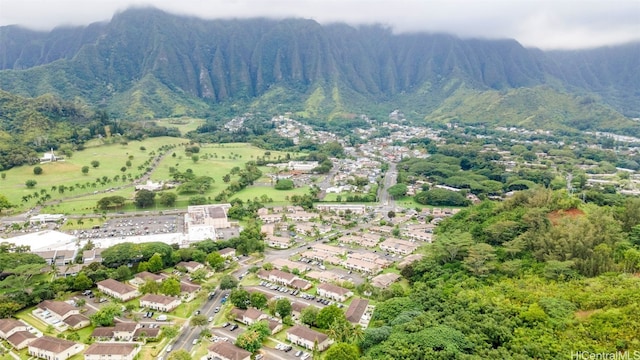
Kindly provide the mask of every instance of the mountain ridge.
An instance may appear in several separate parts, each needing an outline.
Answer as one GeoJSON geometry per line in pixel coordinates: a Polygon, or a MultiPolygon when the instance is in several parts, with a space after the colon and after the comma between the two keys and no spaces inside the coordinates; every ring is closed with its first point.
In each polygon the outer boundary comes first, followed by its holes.
{"type": "MultiPolygon", "coordinates": [[[[84,27],[60,28],[47,32],[37,32],[13,26],[0,28],[0,89],[31,97],[51,93],[66,99],[82,98],[97,106],[106,106],[115,116],[133,118],[210,114],[220,103],[239,103],[248,108],[277,87],[293,93],[286,96],[302,108],[318,86],[322,86],[325,94],[342,93],[340,108],[353,111],[360,110],[358,104],[392,104],[396,99],[404,97],[422,105],[409,109],[423,116],[443,107],[446,99],[455,89],[446,87],[463,85],[479,91],[497,91],[544,86],[558,91],[593,97],[596,101],[630,117],[640,117],[640,55],[640,43],[580,51],[544,51],[526,48],[514,40],[460,39],[452,35],[419,33],[393,34],[390,29],[377,26],[352,27],[341,23],[325,25],[306,19],[207,20],[169,14],[153,8],[135,8],[118,13],[108,22],[97,23],[84,27]],[[129,96],[138,90],[139,97],[129,96]]],[[[326,116],[339,106],[333,108],[315,116],[326,116]]]]}

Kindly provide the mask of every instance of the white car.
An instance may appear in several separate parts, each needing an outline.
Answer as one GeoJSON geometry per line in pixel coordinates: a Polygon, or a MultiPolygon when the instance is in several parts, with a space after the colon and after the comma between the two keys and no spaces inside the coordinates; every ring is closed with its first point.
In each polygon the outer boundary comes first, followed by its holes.
{"type": "Polygon", "coordinates": [[[192,341],[192,345],[197,345],[198,343],[198,339],[196,338],[192,341]]]}

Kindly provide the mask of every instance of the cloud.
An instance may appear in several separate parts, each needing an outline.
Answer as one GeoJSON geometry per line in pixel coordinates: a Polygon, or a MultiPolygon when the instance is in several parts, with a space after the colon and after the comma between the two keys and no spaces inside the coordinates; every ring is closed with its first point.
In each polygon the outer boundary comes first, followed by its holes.
{"type": "Polygon", "coordinates": [[[514,38],[526,46],[540,47],[544,49],[563,48],[582,48],[623,43],[640,39],[640,1],[636,0],[407,0],[170,0],[0,0],[0,25],[19,24],[36,29],[47,30],[60,25],[85,25],[92,22],[109,20],[114,13],[132,6],[152,6],[174,13],[209,18],[233,18],[266,17],[277,18],[294,17],[311,18],[321,23],[344,22],[354,25],[369,24],[381,24],[391,27],[396,32],[446,32],[465,38],[514,38]]]}

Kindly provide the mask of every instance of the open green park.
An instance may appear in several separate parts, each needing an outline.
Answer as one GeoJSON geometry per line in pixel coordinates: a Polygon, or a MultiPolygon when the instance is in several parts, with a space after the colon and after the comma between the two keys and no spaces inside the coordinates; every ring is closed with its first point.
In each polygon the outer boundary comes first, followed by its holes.
{"type": "MultiPolygon", "coordinates": [[[[17,167],[5,172],[6,176],[0,180],[0,191],[15,207],[4,212],[18,214],[43,202],[41,213],[60,213],[74,215],[91,214],[95,212],[97,201],[106,196],[122,196],[128,200],[127,204],[116,211],[138,211],[133,202],[135,194],[133,183],[145,173],[147,168],[151,168],[150,179],[155,182],[172,180],[172,171],[184,172],[190,170],[198,176],[209,176],[215,180],[206,192],[198,195],[211,199],[228,186],[222,179],[235,167],[242,169],[247,162],[261,158],[268,160],[285,160],[287,152],[266,151],[245,143],[207,144],[194,144],[199,147],[198,153],[187,153],[185,145],[189,145],[189,139],[169,137],[156,137],[139,141],[119,142],[115,139],[93,140],[84,150],[78,151],[60,161],[17,167]],[[159,149],[164,146],[170,147],[161,157],[159,149]],[[25,184],[31,179],[37,183],[30,188],[25,184]],[[43,171],[36,176],[33,170],[39,166],[43,171]],[[156,166],[152,164],[155,158],[160,158],[156,166]]],[[[277,171],[274,167],[260,166],[263,176],[251,186],[235,194],[232,198],[248,200],[268,198],[277,204],[284,204],[292,195],[308,193],[308,186],[285,191],[274,189],[272,181],[268,175],[277,171]]],[[[186,207],[192,194],[178,194],[177,201],[170,209],[186,207]]],[[[165,210],[158,203],[152,210],[165,210]]],[[[292,159],[300,154],[288,153],[292,159]]],[[[231,175],[231,182],[237,177],[231,175]]],[[[197,126],[190,123],[184,126],[197,126]]]]}

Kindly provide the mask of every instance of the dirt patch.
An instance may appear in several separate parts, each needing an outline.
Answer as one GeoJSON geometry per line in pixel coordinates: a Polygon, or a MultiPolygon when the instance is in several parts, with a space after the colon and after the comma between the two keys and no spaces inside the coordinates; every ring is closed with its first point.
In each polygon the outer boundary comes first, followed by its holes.
{"type": "Polygon", "coordinates": [[[570,218],[576,218],[585,214],[582,210],[575,208],[571,208],[573,209],[564,210],[560,210],[554,211],[550,213],[547,215],[552,224],[556,225],[561,219],[569,217],[570,218]]]}
{"type": "Polygon", "coordinates": [[[585,320],[598,310],[588,310],[586,311],[578,311],[574,313],[575,317],[580,320],[585,320]]]}

